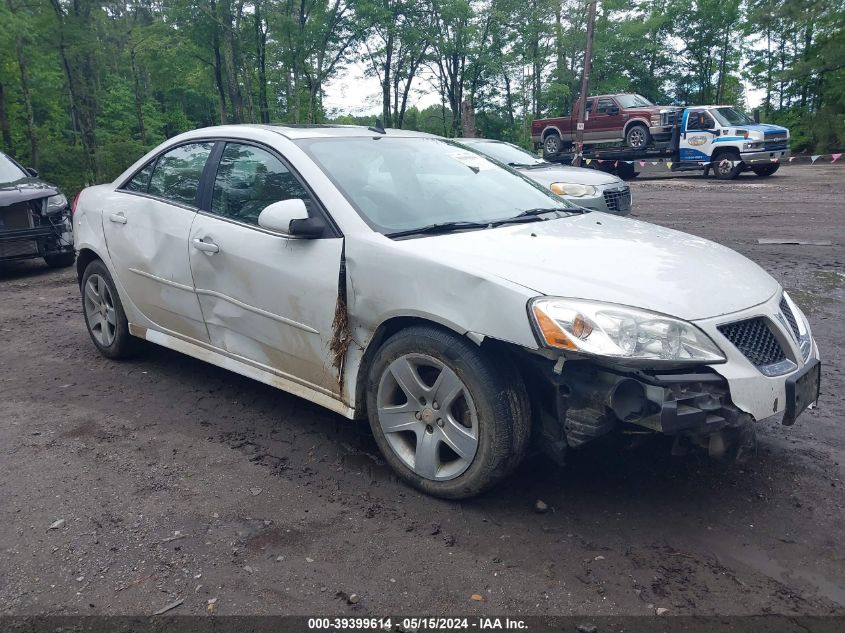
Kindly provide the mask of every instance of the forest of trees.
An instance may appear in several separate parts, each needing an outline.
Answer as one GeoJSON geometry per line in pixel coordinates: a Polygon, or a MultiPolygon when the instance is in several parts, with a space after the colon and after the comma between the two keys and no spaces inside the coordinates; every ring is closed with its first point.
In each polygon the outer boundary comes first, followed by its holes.
{"type": "MultiPolygon", "coordinates": [[[[222,123],[257,122],[374,122],[345,113],[327,112],[323,104],[326,86],[359,63],[381,86],[381,117],[385,124],[453,136],[463,134],[462,111],[471,103],[478,134],[527,144],[531,118],[567,112],[578,92],[582,68],[587,0],[129,0],[109,2],[86,0],[0,0],[0,147],[73,193],[85,184],[111,180],[149,148],[184,130],[222,123]],[[419,90],[432,90],[440,96],[439,104],[420,110],[413,105],[419,90]]],[[[746,103],[742,81],[763,93],[762,120],[788,125],[793,134],[793,149],[823,152],[845,146],[845,0],[599,0],[590,92],[635,91],[661,103],[746,103]]]]}

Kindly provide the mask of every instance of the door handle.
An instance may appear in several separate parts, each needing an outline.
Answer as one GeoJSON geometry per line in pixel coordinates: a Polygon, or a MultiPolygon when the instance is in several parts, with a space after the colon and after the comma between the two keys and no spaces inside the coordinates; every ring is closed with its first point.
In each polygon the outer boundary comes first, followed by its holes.
{"type": "Polygon", "coordinates": [[[109,221],[120,224],[127,224],[127,219],[123,213],[114,213],[109,216],[109,221]]]}
{"type": "Polygon", "coordinates": [[[203,252],[211,254],[218,253],[219,249],[218,245],[211,242],[206,242],[199,238],[193,238],[192,243],[195,248],[203,252]]]}

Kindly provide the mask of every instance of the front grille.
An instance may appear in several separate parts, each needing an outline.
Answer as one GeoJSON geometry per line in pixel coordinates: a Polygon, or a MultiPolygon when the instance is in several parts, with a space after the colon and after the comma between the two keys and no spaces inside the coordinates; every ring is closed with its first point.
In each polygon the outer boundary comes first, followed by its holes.
{"type": "Polygon", "coordinates": [[[787,321],[791,329],[795,336],[796,340],[800,340],[800,333],[796,319],[785,298],[782,298],[780,302],[780,309],[784,317],[787,321]]]}
{"type": "Polygon", "coordinates": [[[788,141],[786,135],[781,133],[768,133],[764,135],[764,150],[771,151],[786,150],[788,146],[788,141]]]}
{"type": "Polygon", "coordinates": [[[679,110],[672,110],[670,111],[661,112],[661,126],[673,126],[677,123],[679,110]]]}
{"type": "Polygon", "coordinates": [[[772,332],[766,320],[760,317],[739,322],[718,326],[719,331],[758,368],[779,363],[786,359],[784,351],[772,332]]]}
{"type": "Polygon", "coordinates": [[[631,209],[631,193],[630,188],[626,186],[625,188],[614,190],[605,190],[603,194],[605,203],[609,210],[615,212],[625,212],[631,209]]]}

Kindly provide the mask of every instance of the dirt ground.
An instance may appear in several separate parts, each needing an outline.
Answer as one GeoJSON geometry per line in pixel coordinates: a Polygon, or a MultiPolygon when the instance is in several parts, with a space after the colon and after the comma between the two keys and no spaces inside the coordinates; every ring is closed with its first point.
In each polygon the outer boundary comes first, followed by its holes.
{"type": "Polygon", "coordinates": [[[808,312],[824,361],[821,405],[788,429],[774,419],[758,424],[759,456],[749,464],[732,468],[701,457],[673,458],[660,438],[635,447],[599,443],[574,453],[564,469],[535,456],[501,487],[479,499],[455,504],[426,497],[397,482],[379,458],[367,428],[264,385],[155,346],[131,361],[113,362],[98,355],[85,330],[73,271],[52,272],[38,262],[0,266],[0,614],[144,614],[183,599],[172,614],[438,615],[471,614],[653,614],[658,607],[672,614],[845,614],[845,230],[845,164],[811,166],[787,166],[767,181],[747,175],[732,183],[666,175],[660,166],[633,182],[635,217],[700,235],[736,249],[768,269],[808,312]],[[832,245],[759,245],[758,238],[830,240],[832,245]],[[550,507],[544,515],[533,511],[538,498],[550,507]]]}

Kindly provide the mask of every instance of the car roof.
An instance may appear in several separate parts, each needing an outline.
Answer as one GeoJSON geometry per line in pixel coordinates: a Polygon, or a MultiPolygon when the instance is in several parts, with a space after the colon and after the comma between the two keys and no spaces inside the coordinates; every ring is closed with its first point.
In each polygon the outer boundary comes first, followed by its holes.
{"type": "MultiPolygon", "coordinates": [[[[236,124],[207,127],[190,131],[186,136],[199,136],[218,135],[223,136],[236,130],[242,132],[246,129],[258,129],[273,132],[292,140],[314,138],[349,137],[364,137],[381,136],[381,134],[365,126],[325,124],[236,124]]],[[[385,128],[385,137],[424,137],[437,138],[436,136],[422,132],[390,128],[385,128]]]]}

